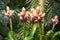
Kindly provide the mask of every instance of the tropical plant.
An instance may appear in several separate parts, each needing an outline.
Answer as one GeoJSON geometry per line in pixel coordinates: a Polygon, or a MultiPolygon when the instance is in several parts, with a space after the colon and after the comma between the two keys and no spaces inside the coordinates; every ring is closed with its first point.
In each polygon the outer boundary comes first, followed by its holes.
{"type": "Polygon", "coordinates": [[[60,40],[59,38],[60,36],[60,30],[58,29],[60,29],[59,25],[60,27],[59,23],[60,25],[60,23],[59,19],[60,20],[59,16],[60,18],[59,12],[60,14],[60,4],[59,6],[60,2],[59,0],[0,0],[0,35],[3,36],[3,40],[60,40]],[[10,7],[7,7],[8,6],[10,7]]]}

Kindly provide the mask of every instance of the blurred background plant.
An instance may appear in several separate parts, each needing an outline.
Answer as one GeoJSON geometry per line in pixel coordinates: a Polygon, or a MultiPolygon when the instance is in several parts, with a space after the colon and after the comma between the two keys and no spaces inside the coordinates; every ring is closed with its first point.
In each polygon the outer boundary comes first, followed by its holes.
{"type": "MultiPolygon", "coordinates": [[[[6,6],[9,6],[11,9],[14,10],[14,14],[12,18],[12,23],[13,23],[13,30],[16,37],[16,39],[22,40],[23,39],[22,36],[23,36],[23,31],[24,30],[22,26],[23,24],[22,23],[19,19],[19,17],[16,15],[21,12],[22,7],[25,7],[27,10],[30,10],[30,8],[34,7],[33,8],[36,8],[37,6],[40,6],[40,3],[39,2],[40,0],[0,0],[0,34],[2,39],[3,38],[3,39],[9,35],[7,35],[9,31],[10,28],[9,26],[9,18],[8,17],[4,15],[6,13],[6,6]]],[[[46,40],[53,40],[54,39],[54,40],[59,40],[59,37],[60,37],[60,27],[59,27],[60,26],[60,15],[59,14],[60,14],[60,0],[45,0],[44,6],[45,5],[45,13],[47,14],[45,15],[45,22],[44,22],[44,27],[45,29],[44,30],[46,35],[47,35],[48,38],[46,40]],[[51,18],[53,18],[56,15],[58,16],[59,22],[55,27],[53,31],[48,31],[51,30],[53,24],[51,20],[51,18]],[[53,32],[53,31],[55,31],[53,32]],[[52,37],[52,39],[51,38],[52,37]],[[47,34],[46,33],[47,33],[47,34]],[[54,36],[53,36],[54,35],[54,36]]],[[[37,29],[34,35],[32,40],[40,40],[40,31],[39,30],[40,30],[39,27],[37,29]]],[[[26,31],[26,34],[25,35],[28,35],[29,31],[32,29],[32,27],[30,27],[31,24],[29,21],[26,23],[26,30],[28,30],[28,31],[26,31]],[[29,27],[28,26],[29,26],[29,27]]]]}

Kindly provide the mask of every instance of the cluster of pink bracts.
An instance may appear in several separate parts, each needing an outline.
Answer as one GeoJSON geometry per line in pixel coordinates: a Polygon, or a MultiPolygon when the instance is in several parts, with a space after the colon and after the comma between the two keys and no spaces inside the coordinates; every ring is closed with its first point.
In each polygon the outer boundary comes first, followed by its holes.
{"type": "Polygon", "coordinates": [[[7,5],[6,11],[8,11],[4,14],[10,18],[11,16],[12,18],[12,16],[14,12],[14,10],[11,10],[7,5]]]}
{"type": "Polygon", "coordinates": [[[58,16],[57,15],[53,18],[52,19],[53,24],[56,24],[54,25],[58,24],[58,16]]]}
{"type": "Polygon", "coordinates": [[[41,21],[45,15],[45,12],[43,15],[41,11],[40,13],[40,8],[38,6],[35,11],[34,7],[33,9],[32,7],[30,11],[26,11],[26,10],[23,6],[22,11],[22,12],[18,14],[18,15],[20,19],[20,20],[25,21],[28,17],[30,21],[34,23],[35,22],[41,21]]]}
{"type": "MultiPolygon", "coordinates": [[[[31,7],[30,11],[26,11],[26,10],[23,6],[22,10],[23,11],[18,14],[18,15],[20,19],[22,22],[26,22],[29,17],[29,20],[34,23],[35,22],[41,21],[44,17],[45,15],[45,13],[40,12],[40,8],[38,6],[36,9],[32,8],[31,7]]],[[[5,15],[9,17],[9,18],[12,17],[12,16],[14,12],[12,9],[11,11],[9,7],[6,8],[7,11],[5,15]]],[[[52,22],[55,24],[59,23],[58,22],[58,16],[54,16],[56,17],[52,18],[52,22]]]]}

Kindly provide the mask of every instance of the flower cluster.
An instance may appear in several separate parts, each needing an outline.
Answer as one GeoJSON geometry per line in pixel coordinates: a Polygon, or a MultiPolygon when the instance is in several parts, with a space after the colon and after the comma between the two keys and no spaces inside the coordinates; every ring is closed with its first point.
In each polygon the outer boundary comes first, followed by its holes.
{"type": "Polygon", "coordinates": [[[23,6],[22,11],[22,12],[18,14],[19,17],[21,21],[26,22],[28,15],[25,8],[23,6]]]}
{"type": "Polygon", "coordinates": [[[24,20],[25,22],[28,17],[30,21],[34,23],[35,22],[41,21],[44,17],[45,15],[45,13],[42,14],[42,12],[40,12],[40,8],[38,7],[35,9],[33,8],[32,7],[28,13],[24,7],[22,8],[22,12],[18,14],[18,15],[21,21],[22,20],[24,23],[24,20]]]}
{"type": "Polygon", "coordinates": [[[30,11],[30,15],[31,19],[30,17],[31,22],[36,22],[40,21],[44,18],[45,14],[44,12],[43,15],[41,11],[40,13],[40,8],[38,7],[37,6],[36,10],[32,8],[30,11]]]}
{"type": "Polygon", "coordinates": [[[58,24],[58,16],[57,15],[53,18],[52,19],[53,24],[56,24],[54,25],[58,24]]]}
{"type": "Polygon", "coordinates": [[[12,10],[7,6],[6,10],[6,14],[4,14],[10,18],[11,16],[12,18],[12,16],[14,12],[14,10],[12,10]]]}

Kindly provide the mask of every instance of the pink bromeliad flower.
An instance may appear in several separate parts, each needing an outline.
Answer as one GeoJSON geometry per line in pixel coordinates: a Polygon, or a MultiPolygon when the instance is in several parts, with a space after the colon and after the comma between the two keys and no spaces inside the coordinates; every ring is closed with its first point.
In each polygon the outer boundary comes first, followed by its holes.
{"type": "Polygon", "coordinates": [[[32,10],[32,8],[29,15],[30,15],[30,21],[33,22],[33,23],[38,21],[37,19],[36,21],[38,14],[37,16],[36,10],[32,10]]]}
{"type": "Polygon", "coordinates": [[[45,14],[45,13],[42,14],[41,12],[39,15],[40,19],[38,20],[42,20],[44,18],[45,14]]]}
{"type": "Polygon", "coordinates": [[[12,16],[14,12],[14,10],[9,10],[11,9],[7,6],[6,10],[7,12],[5,14],[6,16],[11,17],[12,17],[12,16]]]}
{"type": "Polygon", "coordinates": [[[23,6],[22,11],[22,12],[18,14],[19,17],[21,21],[25,22],[27,18],[28,15],[25,8],[23,6]]]}
{"type": "Polygon", "coordinates": [[[44,18],[45,14],[45,12],[43,15],[41,11],[40,13],[40,8],[38,7],[37,6],[36,10],[32,10],[31,8],[30,15],[30,21],[32,22],[36,22],[40,21],[44,18]]]}
{"type": "Polygon", "coordinates": [[[56,24],[54,25],[58,24],[58,16],[57,15],[53,18],[52,19],[53,24],[56,24]]]}

